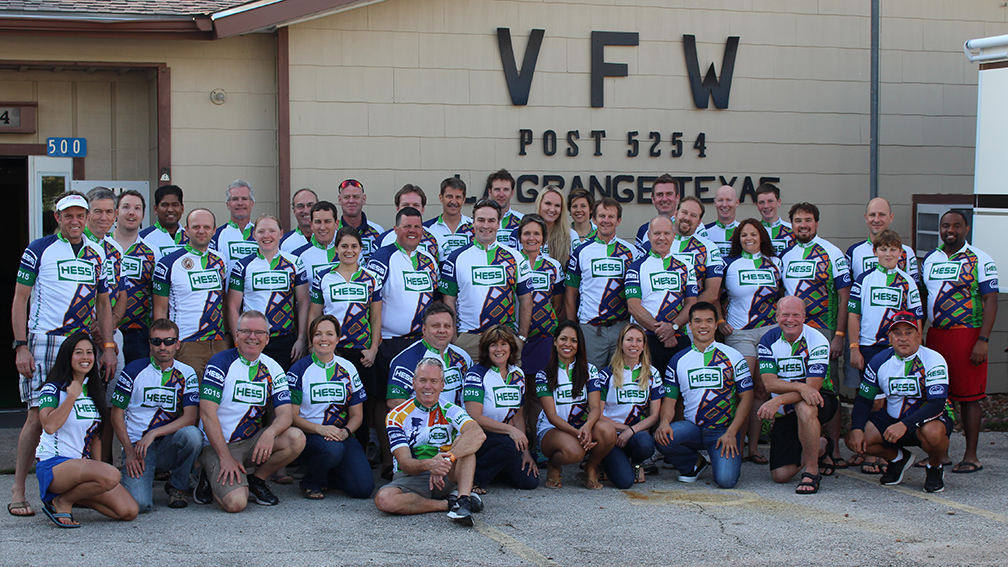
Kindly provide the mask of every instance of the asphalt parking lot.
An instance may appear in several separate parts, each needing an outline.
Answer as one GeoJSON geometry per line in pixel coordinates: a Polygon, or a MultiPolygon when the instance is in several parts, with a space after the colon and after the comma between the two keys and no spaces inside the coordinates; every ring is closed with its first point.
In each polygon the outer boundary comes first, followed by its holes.
{"type": "MultiPolygon", "coordinates": [[[[980,450],[986,469],[970,475],[946,473],[946,491],[933,495],[922,492],[924,471],[911,468],[900,487],[881,487],[877,478],[849,469],[824,480],[819,495],[795,495],[792,484],[774,485],[765,466],[744,463],[740,484],[730,491],[715,488],[708,472],[693,486],[676,482],[674,471],[666,470],[625,492],[610,486],[592,493],[576,483],[573,466],[565,470],[563,489],[524,492],[492,485],[474,530],[456,525],[441,514],[412,517],[390,517],[378,512],[370,500],[353,501],[334,491],[318,503],[304,500],[293,486],[273,486],[282,503],[275,507],[251,506],[239,515],[228,515],[212,505],[169,510],[160,482],[156,484],[155,510],[130,523],[114,523],[89,510],[75,510],[82,529],[60,531],[41,514],[25,520],[4,514],[0,523],[0,563],[15,565],[145,565],[149,564],[254,565],[629,565],[1005,565],[1008,560],[1008,433],[983,433],[980,450]]],[[[0,475],[0,493],[7,497],[14,476],[0,475]]],[[[38,511],[37,482],[29,478],[29,496],[38,511]]],[[[953,456],[962,454],[962,435],[953,434],[953,456]]]]}

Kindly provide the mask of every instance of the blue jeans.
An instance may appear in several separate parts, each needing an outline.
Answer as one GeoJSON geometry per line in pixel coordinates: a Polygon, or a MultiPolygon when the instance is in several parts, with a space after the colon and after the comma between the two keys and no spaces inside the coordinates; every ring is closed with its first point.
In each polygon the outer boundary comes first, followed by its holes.
{"type": "Polygon", "coordinates": [[[476,454],[476,467],[473,481],[475,486],[486,488],[496,477],[515,488],[529,490],[537,488],[539,484],[538,478],[534,474],[536,465],[532,465],[533,470],[522,470],[522,453],[516,449],[515,443],[509,435],[497,433],[486,432],[486,439],[476,454]]]}
{"type": "MultiPolygon", "coordinates": [[[[168,484],[185,492],[189,493],[189,478],[194,464],[203,447],[203,433],[195,426],[185,426],[175,432],[155,440],[147,450],[144,461],[144,474],[139,478],[131,478],[124,467],[122,471],[121,482],[137,503],[141,513],[153,510],[152,497],[154,475],[158,472],[170,471],[171,475],[168,484]]],[[[122,458],[125,462],[125,451],[122,458]]]]}
{"type": "Polygon", "coordinates": [[[717,440],[727,431],[727,426],[700,427],[691,422],[683,420],[672,423],[673,439],[668,445],[657,444],[658,451],[682,473],[689,473],[698,462],[700,450],[707,449],[715,482],[720,488],[733,488],[739,479],[742,460],[739,452],[732,458],[722,457],[720,451],[716,446],[717,440]]]}
{"type": "Polygon", "coordinates": [[[369,498],[375,487],[372,472],[362,447],[356,437],[350,437],[343,441],[330,441],[317,434],[305,433],[306,445],[298,460],[306,464],[307,470],[302,482],[306,489],[320,490],[326,487],[339,488],[348,496],[354,498],[369,498]],[[330,478],[334,481],[335,486],[330,485],[330,478]]]}
{"type": "Polygon", "coordinates": [[[127,364],[137,360],[146,359],[150,357],[149,330],[145,328],[137,330],[123,331],[123,351],[124,363],[127,364]]]}
{"type": "Polygon", "coordinates": [[[616,487],[622,489],[630,488],[635,480],[634,465],[640,464],[654,453],[655,445],[654,439],[648,431],[639,431],[630,438],[625,447],[614,446],[610,452],[602,459],[601,464],[609,480],[616,487]]]}

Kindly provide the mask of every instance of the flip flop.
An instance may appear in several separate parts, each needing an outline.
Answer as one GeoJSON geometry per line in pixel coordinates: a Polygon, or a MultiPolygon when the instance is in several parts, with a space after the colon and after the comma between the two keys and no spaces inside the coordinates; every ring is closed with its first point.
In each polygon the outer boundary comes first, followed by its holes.
{"type": "Polygon", "coordinates": [[[977,465],[977,464],[965,461],[961,461],[961,462],[955,465],[951,472],[959,474],[969,474],[981,471],[984,469],[983,465],[977,465]]]}
{"type": "Polygon", "coordinates": [[[815,494],[819,491],[822,474],[815,475],[805,472],[801,473],[801,481],[796,485],[795,492],[802,495],[815,494]],[[812,486],[812,490],[799,490],[800,488],[812,486]]]}
{"type": "Polygon", "coordinates": [[[8,512],[13,516],[20,517],[27,517],[34,516],[35,512],[28,501],[23,500],[21,501],[16,501],[12,502],[7,505],[8,512]],[[27,510],[27,513],[15,513],[14,510],[27,510]]]}
{"type": "Polygon", "coordinates": [[[603,485],[596,480],[592,480],[588,478],[587,474],[583,472],[579,472],[576,476],[576,479],[584,484],[585,488],[592,490],[598,490],[603,488],[603,485]]]}
{"type": "Polygon", "coordinates": [[[765,465],[769,462],[767,458],[759,454],[751,455],[745,457],[744,461],[760,465],[765,465]]]}
{"type": "Polygon", "coordinates": [[[60,521],[60,519],[67,519],[74,521],[71,513],[63,513],[57,512],[50,502],[43,502],[43,511],[50,520],[60,528],[68,529],[81,527],[79,523],[75,524],[65,524],[60,521]]]}
{"type": "Polygon", "coordinates": [[[295,479],[289,475],[279,476],[275,473],[269,476],[269,480],[281,485],[290,485],[294,483],[295,479]]]}
{"type": "Polygon", "coordinates": [[[866,459],[863,455],[859,455],[855,454],[847,462],[849,466],[855,467],[863,465],[866,459]]]}
{"type": "Polygon", "coordinates": [[[560,475],[559,473],[555,479],[549,478],[548,473],[545,483],[546,488],[554,489],[558,489],[562,488],[562,470],[560,475]]]}
{"type": "Polygon", "coordinates": [[[877,475],[882,474],[882,468],[878,461],[873,463],[865,462],[861,465],[860,470],[862,474],[871,475],[877,475]]]}

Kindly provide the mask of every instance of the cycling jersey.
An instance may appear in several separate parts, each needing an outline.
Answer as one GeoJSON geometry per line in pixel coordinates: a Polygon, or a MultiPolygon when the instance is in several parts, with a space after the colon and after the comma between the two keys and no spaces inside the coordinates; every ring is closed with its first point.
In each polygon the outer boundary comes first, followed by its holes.
{"type": "MultiPolygon", "coordinates": [[[[285,373],[278,363],[266,355],[260,355],[256,361],[245,360],[235,347],[214,355],[208,362],[200,386],[200,399],[219,404],[216,413],[225,442],[231,443],[251,438],[262,428],[268,402],[272,404],[274,409],[290,403],[291,399],[285,373]]],[[[201,422],[202,429],[206,422],[201,422]]],[[[210,442],[206,440],[204,446],[210,442]]]]}
{"type": "MultiPolygon", "coordinates": [[[[645,254],[651,250],[651,246],[648,234],[649,230],[650,220],[641,225],[638,230],[635,239],[635,246],[641,255],[645,254]]],[[[699,222],[693,233],[694,236],[709,240],[707,229],[704,224],[699,222]]],[[[673,228],[675,224],[675,219],[671,217],[673,228]]],[[[678,235],[678,231],[674,231],[674,235],[678,235]]]]}
{"type": "MultiPolygon", "coordinates": [[[[384,229],[378,224],[368,220],[365,213],[361,211],[361,224],[356,228],[361,238],[361,253],[358,261],[361,265],[365,265],[371,253],[378,249],[378,244],[379,238],[384,229]]],[[[341,217],[337,230],[350,225],[346,224],[345,218],[341,217]]]]}
{"type": "Polygon", "coordinates": [[[121,282],[126,294],[126,307],[123,318],[119,325],[122,330],[137,330],[149,327],[152,309],[152,301],[151,296],[155,255],[151,248],[139,238],[123,252],[121,268],[121,282]]]}
{"type": "Polygon", "coordinates": [[[107,236],[99,238],[95,235],[88,228],[84,228],[83,237],[101,247],[105,254],[105,261],[103,265],[107,282],[107,286],[109,291],[110,302],[114,307],[119,292],[122,288],[121,277],[122,251],[119,246],[114,240],[107,236]]]}
{"type": "MultiPolygon", "coordinates": [[[[773,375],[784,381],[805,383],[808,378],[822,378],[821,390],[833,393],[835,389],[827,372],[829,364],[829,343],[823,333],[804,324],[802,332],[793,344],[787,341],[779,327],[768,330],[760,340],[757,349],[760,374],[773,375]]],[[[794,413],[794,405],[788,404],[778,409],[778,414],[784,415],[794,413]]],[[[778,393],[771,393],[771,397],[778,397],[778,393]]]]}
{"type": "Polygon", "coordinates": [[[340,337],[338,343],[339,348],[365,349],[371,346],[372,333],[370,317],[370,308],[372,303],[382,300],[381,292],[373,275],[360,266],[349,279],[344,278],[337,270],[338,264],[329,269],[318,272],[311,286],[311,303],[323,306],[323,313],[337,318],[340,322],[340,337]]]}
{"type": "Polygon", "coordinates": [[[925,257],[922,269],[922,279],[927,291],[927,312],[932,326],[941,329],[966,328],[981,328],[983,313],[982,295],[999,292],[997,267],[989,255],[965,242],[962,248],[950,256],[945,253],[943,244],[925,257]]]}
{"type": "Polygon", "coordinates": [[[381,335],[383,339],[405,336],[419,336],[422,329],[423,314],[428,305],[433,302],[438,283],[438,268],[436,257],[431,256],[419,247],[409,255],[397,242],[390,246],[384,246],[373,253],[368,261],[366,268],[376,279],[376,289],[380,292],[382,300],[382,324],[381,335]]]}
{"type": "Polygon", "coordinates": [[[580,237],[577,232],[573,227],[573,223],[572,222],[571,237],[571,244],[572,242],[571,253],[579,246],[590,241],[594,240],[597,235],[597,227],[593,221],[590,221],[591,230],[583,237],[580,237]]]}
{"type": "MultiPolygon", "coordinates": [[[[866,367],[858,394],[859,398],[865,398],[870,406],[879,394],[885,396],[885,410],[891,418],[901,420],[909,427],[919,426],[923,421],[943,415],[950,416],[947,406],[948,374],[946,360],[937,352],[921,345],[916,353],[904,359],[895,353],[892,348],[884,350],[871,360],[866,367]],[[924,408],[931,404],[933,408],[924,408]]],[[[863,430],[868,412],[859,411],[857,416],[852,415],[852,428],[863,430]]]]}
{"type": "Polygon", "coordinates": [[[509,208],[500,220],[500,225],[497,234],[497,242],[501,245],[508,246],[510,242],[512,232],[518,228],[522,219],[524,214],[509,208]]]}
{"type": "Polygon", "coordinates": [[[803,300],[806,307],[806,321],[813,327],[825,329],[835,329],[838,310],[838,290],[851,286],[851,282],[846,258],[838,248],[816,235],[809,243],[797,243],[786,251],[781,257],[785,290],[788,295],[794,295],[803,300]]]}
{"type": "Polygon", "coordinates": [[[443,220],[443,215],[438,216],[423,223],[424,227],[434,236],[439,248],[436,259],[442,261],[446,259],[455,251],[473,242],[473,227],[471,218],[462,215],[455,231],[451,230],[443,220]]]}
{"type": "Polygon", "coordinates": [[[444,367],[444,386],[440,398],[443,402],[460,403],[464,377],[473,363],[471,358],[465,351],[450,343],[442,355],[422,339],[417,341],[394,357],[390,364],[386,396],[387,399],[407,399],[413,396],[413,379],[417,364],[424,358],[435,358],[441,360],[444,367]]]}
{"type": "Polygon", "coordinates": [[[301,231],[300,227],[295,228],[295,229],[284,234],[279,245],[280,250],[289,254],[293,255],[301,248],[308,244],[311,234],[307,235],[301,231]]]}
{"type": "Polygon", "coordinates": [[[624,289],[626,270],[634,259],[634,250],[629,243],[614,236],[609,243],[604,242],[598,236],[593,240],[581,245],[572,253],[568,262],[565,286],[578,289],[580,295],[577,316],[579,323],[600,324],[616,320],[625,320],[628,315],[625,298],[624,289]]]}
{"type": "Polygon", "coordinates": [[[780,257],[784,251],[797,242],[791,224],[784,221],[779,218],[774,222],[770,223],[766,221],[760,221],[767,230],[776,254],[780,257]]]}
{"type": "Polygon", "coordinates": [[[193,368],[176,360],[167,370],[162,370],[153,359],[140,359],[126,365],[119,375],[111,400],[113,406],[125,410],[125,424],[130,442],[136,443],[148,432],[168,424],[181,417],[185,407],[199,405],[199,381],[193,368]]]}
{"type": "Polygon", "coordinates": [[[888,329],[892,316],[899,311],[910,311],[919,319],[923,319],[923,312],[918,288],[907,273],[898,269],[888,270],[879,265],[871,270],[862,274],[851,288],[848,309],[848,313],[860,315],[860,333],[857,344],[868,346],[889,346],[888,329]]]}
{"type": "Polygon", "coordinates": [[[529,276],[530,269],[527,263],[516,250],[493,243],[488,249],[475,240],[473,243],[454,252],[446,261],[442,262],[439,287],[443,294],[456,297],[459,332],[481,333],[495,324],[504,324],[517,331],[517,312],[516,305],[518,296],[528,292],[525,283],[529,276]]]}
{"type": "MultiPolygon", "coordinates": [[[[226,266],[225,274],[231,274],[235,264],[241,259],[257,252],[259,246],[253,239],[255,228],[253,223],[248,223],[243,230],[234,221],[230,221],[226,224],[218,227],[209,244],[209,248],[215,251],[224,259],[226,266]]],[[[227,281],[225,288],[227,290],[227,281]]]]}
{"type": "Polygon", "coordinates": [[[350,407],[366,401],[367,397],[357,371],[353,364],[337,355],[327,363],[320,361],[314,353],[294,363],[286,375],[292,404],[299,406],[299,416],[311,423],[342,428],[348,423],[350,407]]]}
{"type": "MultiPolygon", "coordinates": [[[[663,258],[659,257],[651,250],[647,255],[631,263],[627,271],[625,281],[625,297],[641,299],[641,306],[659,322],[671,323],[680,313],[686,298],[695,297],[699,294],[694,279],[694,273],[682,262],[670,254],[663,258]]],[[[641,323],[631,317],[634,323],[641,323]]]]}
{"type": "Polygon", "coordinates": [[[160,225],[159,221],[155,221],[154,225],[140,231],[139,235],[153,252],[155,257],[155,261],[159,261],[163,257],[183,248],[189,241],[184,229],[181,225],[177,226],[175,235],[173,236],[165,229],[160,225]]]}
{"type": "MultiPolygon", "coordinates": [[[[564,294],[564,273],[558,261],[542,252],[534,262],[530,263],[530,273],[525,287],[531,292],[532,314],[527,338],[533,338],[552,334],[558,323],[553,301],[556,296],[564,294]]],[[[528,257],[522,252],[522,256],[528,263],[528,257]]]]}
{"type": "Polygon", "coordinates": [[[335,246],[335,239],[327,246],[323,247],[313,236],[308,244],[299,249],[293,254],[297,259],[297,274],[295,284],[297,286],[311,284],[319,272],[339,263],[338,256],[335,246]]]}
{"type": "Polygon", "coordinates": [[[752,329],[774,324],[776,320],[776,304],[782,284],[780,265],[780,259],[776,257],[765,258],[761,253],[751,254],[743,251],[741,256],[727,258],[724,273],[723,288],[728,297],[726,320],[734,329],[752,329]]]}
{"type": "Polygon", "coordinates": [[[230,290],[242,293],[241,312],[253,310],[263,313],[270,325],[271,336],[279,336],[297,332],[294,286],[297,271],[296,264],[297,259],[279,250],[272,260],[268,261],[258,251],[237,261],[233,266],[230,277],[230,290]]]}
{"type": "Polygon", "coordinates": [[[604,404],[603,415],[617,423],[632,426],[640,422],[649,413],[651,400],[661,400],[665,395],[664,385],[661,374],[654,367],[650,367],[650,376],[648,384],[642,391],[637,382],[643,367],[638,363],[634,368],[624,367],[621,372],[623,377],[622,384],[617,385],[612,368],[608,366],[599,373],[600,381],[600,395],[604,404]]]}
{"type": "MultiPolygon", "coordinates": [[[[846,254],[850,267],[852,281],[854,281],[864,273],[878,265],[878,260],[874,252],[873,243],[869,240],[862,241],[851,246],[847,249],[846,254]]],[[[918,262],[914,252],[910,247],[904,244],[896,267],[906,272],[915,283],[920,283],[920,274],[918,268],[918,262]]]]}
{"type": "MultiPolygon", "coordinates": [[[[572,381],[569,375],[570,368],[558,360],[557,385],[554,390],[550,390],[545,370],[540,370],[535,378],[537,398],[548,397],[553,398],[555,404],[557,416],[565,421],[574,428],[580,428],[586,423],[589,411],[588,393],[597,392],[601,389],[598,369],[588,362],[588,379],[585,385],[578,394],[574,396],[572,381]]],[[[539,421],[544,420],[544,413],[540,413],[539,421]]]]}
{"type": "MultiPolygon", "coordinates": [[[[501,376],[500,369],[495,367],[489,368],[479,364],[471,367],[465,378],[463,396],[465,402],[477,402],[483,405],[482,414],[488,418],[503,423],[508,423],[522,407],[525,395],[525,376],[520,368],[512,365],[507,368],[507,378],[501,376]]],[[[518,426],[524,429],[524,423],[518,426]]]]}
{"type": "Polygon", "coordinates": [[[154,271],[153,293],[169,299],[168,317],[179,326],[181,340],[185,342],[223,339],[223,321],[222,302],[225,285],[225,262],[215,251],[198,252],[187,243],[183,248],[164,257],[156,264],[154,271]]]}
{"type": "Polygon", "coordinates": [[[30,333],[66,336],[90,329],[98,295],[109,293],[104,249],[83,236],[79,250],[75,253],[70,242],[57,233],[34,241],[23,251],[17,275],[17,283],[33,288],[29,305],[28,329],[30,333]]]}
{"type": "MultiPolygon", "coordinates": [[[[55,433],[48,433],[43,429],[35,455],[40,462],[54,457],[79,458],[89,458],[91,446],[102,418],[88,392],[88,378],[85,378],[83,389],[74,402],[72,409],[63,425],[55,433]]],[[[51,382],[43,385],[40,392],[39,408],[57,408],[66,397],[66,387],[51,382]]]]}
{"type": "Polygon", "coordinates": [[[734,417],[737,401],[737,395],[752,389],[752,380],[747,362],[737,350],[714,341],[702,352],[694,345],[675,354],[671,360],[664,377],[666,397],[674,400],[682,397],[684,404],[684,419],[701,427],[728,426],[734,417]]]}
{"type": "Polygon", "coordinates": [[[707,238],[717,246],[722,256],[728,256],[730,253],[733,235],[739,224],[736,220],[726,225],[718,221],[713,223],[706,225],[707,234],[707,238]]]}
{"type": "MultiPolygon", "coordinates": [[[[523,250],[518,233],[519,229],[515,228],[512,232],[509,238],[508,246],[516,250],[521,251],[523,250]]],[[[578,235],[574,229],[570,229],[571,246],[570,251],[571,253],[576,247],[575,242],[580,244],[578,235]]],[[[545,238],[540,248],[540,254],[550,255],[549,242],[545,240],[545,238]]],[[[591,238],[595,238],[593,234],[591,238]]]]}
{"type": "Polygon", "coordinates": [[[716,245],[704,238],[695,236],[686,237],[676,234],[671,245],[671,252],[672,256],[684,263],[693,273],[693,278],[699,292],[704,291],[707,278],[721,278],[724,274],[724,264],[719,250],[716,245]]]}
{"type": "MultiPolygon", "coordinates": [[[[432,458],[441,452],[449,451],[465,424],[474,420],[459,405],[441,401],[432,408],[425,408],[415,399],[410,399],[389,411],[386,420],[386,428],[390,443],[390,450],[394,452],[401,447],[409,447],[412,458],[419,460],[424,460],[432,458]]],[[[396,460],[395,469],[400,470],[396,460]]]]}
{"type": "MultiPolygon", "coordinates": [[[[424,226],[420,240],[417,248],[422,250],[435,259],[438,259],[439,250],[439,246],[437,241],[433,234],[424,226]]],[[[386,231],[377,239],[377,245],[379,250],[384,247],[397,244],[397,235],[394,228],[386,231]]]]}

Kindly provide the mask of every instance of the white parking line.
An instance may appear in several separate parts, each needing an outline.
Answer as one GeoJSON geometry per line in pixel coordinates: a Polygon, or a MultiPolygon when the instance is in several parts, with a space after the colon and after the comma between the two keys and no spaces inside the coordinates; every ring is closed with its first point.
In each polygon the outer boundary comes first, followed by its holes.
{"type": "Polygon", "coordinates": [[[475,520],[474,527],[476,531],[484,535],[497,542],[522,559],[529,562],[542,567],[548,567],[559,566],[558,563],[540,554],[531,548],[512,537],[479,520],[475,520]]]}

